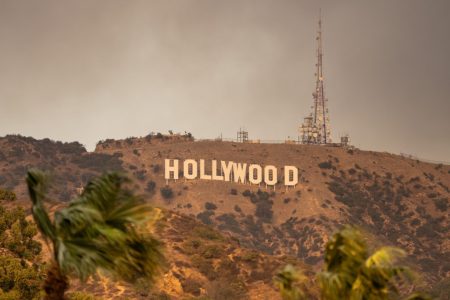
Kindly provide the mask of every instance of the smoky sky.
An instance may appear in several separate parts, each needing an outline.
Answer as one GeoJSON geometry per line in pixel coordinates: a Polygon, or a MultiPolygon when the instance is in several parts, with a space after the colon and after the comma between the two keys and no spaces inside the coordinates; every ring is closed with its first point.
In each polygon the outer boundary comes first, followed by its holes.
{"type": "Polygon", "coordinates": [[[341,134],[348,133],[354,145],[363,149],[411,154],[433,160],[450,161],[450,0],[427,0],[329,1],[247,0],[236,1],[172,0],[101,0],[54,1],[44,0],[0,0],[0,135],[15,134],[66,141],[79,141],[91,150],[100,139],[146,135],[150,132],[187,131],[199,138],[234,137],[239,127],[245,127],[252,139],[279,140],[298,137],[298,126],[310,111],[315,80],[314,75],[317,22],[321,8],[323,18],[325,93],[328,99],[333,140],[337,140],[341,134]]]}

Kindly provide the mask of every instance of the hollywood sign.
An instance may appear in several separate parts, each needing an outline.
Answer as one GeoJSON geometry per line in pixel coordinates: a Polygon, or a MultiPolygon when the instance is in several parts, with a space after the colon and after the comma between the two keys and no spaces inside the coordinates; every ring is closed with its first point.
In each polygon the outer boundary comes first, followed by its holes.
{"type": "MultiPolygon", "coordinates": [[[[180,166],[183,172],[181,174],[185,179],[190,180],[198,179],[205,180],[225,181],[239,183],[248,183],[256,185],[264,184],[267,186],[275,186],[279,181],[279,173],[277,168],[272,165],[268,165],[262,166],[258,164],[237,163],[232,161],[223,161],[211,160],[208,165],[211,172],[206,172],[207,166],[205,160],[201,158],[199,161],[192,159],[187,159],[180,163],[179,159],[165,159],[165,177],[166,181],[179,179],[180,175],[180,166]]],[[[283,179],[285,187],[294,186],[298,183],[298,168],[294,166],[284,166],[283,170],[284,174],[283,179]]]]}

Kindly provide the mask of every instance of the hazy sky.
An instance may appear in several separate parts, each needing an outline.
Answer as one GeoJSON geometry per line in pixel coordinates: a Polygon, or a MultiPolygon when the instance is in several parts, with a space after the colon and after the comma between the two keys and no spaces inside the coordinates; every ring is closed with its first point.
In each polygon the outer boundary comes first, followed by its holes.
{"type": "Polygon", "coordinates": [[[108,0],[96,1],[0,0],[0,135],[17,133],[38,138],[48,137],[56,140],[71,141],[78,140],[92,150],[99,139],[146,135],[152,131],[189,131],[198,138],[234,137],[240,126],[246,126],[251,138],[284,140],[287,136],[296,137],[298,126],[310,111],[314,86],[315,38],[319,8],[322,8],[324,33],[324,65],[326,92],[328,98],[333,138],[337,140],[340,134],[348,133],[356,146],[366,149],[412,154],[434,160],[450,161],[450,0],[323,1],[277,0],[206,1],[200,0],[120,1],[108,0]]]}

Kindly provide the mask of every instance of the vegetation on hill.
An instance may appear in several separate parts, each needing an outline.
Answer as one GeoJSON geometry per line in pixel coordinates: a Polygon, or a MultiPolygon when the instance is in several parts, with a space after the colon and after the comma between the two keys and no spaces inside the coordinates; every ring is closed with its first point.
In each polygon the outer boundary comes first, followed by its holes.
{"type": "Polygon", "coordinates": [[[17,199],[17,198],[16,194],[12,191],[1,189],[0,190],[0,200],[13,201],[17,199]]]}
{"type": "Polygon", "coordinates": [[[31,137],[25,137],[18,135],[9,135],[5,137],[0,137],[0,166],[3,170],[0,174],[0,185],[3,190],[15,191],[18,196],[21,191],[24,195],[26,190],[23,179],[26,175],[27,171],[30,167],[34,167],[44,170],[53,175],[53,180],[56,188],[50,191],[51,198],[55,198],[59,201],[68,202],[76,193],[76,189],[82,187],[93,178],[107,171],[123,171],[122,162],[118,156],[99,153],[89,153],[79,142],[65,143],[48,139],[37,140],[31,137]]]}
{"type": "MultiPolygon", "coordinates": [[[[130,177],[134,177],[133,187],[145,194],[149,202],[168,210],[167,214],[186,217],[194,229],[201,222],[220,232],[225,242],[217,240],[205,241],[223,248],[227,244],[234,244],[235,250],[222,251],[219,256],[205,259],[219,277],[210,281],[200,270],[204,264],[193,264],[188,253],[177,251],[171,266],[170,280],[176,282],[175,287],[169,282],[170,288],[177,289],[178,283],[182,292],[195,296],[191,291],[200,292],[218,290],[209,286],[223,286],[217,267],[230,256],[237,265],[247,292],[242,295],[253,295],[257,289],[271,287],[272,265],[265,269],[266,261],[275,260],[274,267],[285,266],[275,258],[287,256],[296,262],[306,263],[316,268],[322,264],[326,244],[330,238],[329,234],[344,224],[356,224],[368,233],[370,244],[398,246],[408,253],[406,263],[419,269],[427,287],[437,284],[431,295],[448,295],[450,267],[448,260],[449,220],[450,166],[425,163],[386,153],[313,146],[255,144],[203,141],[197,142],[174,135],[170,136],[153,134],[145,138],[131,138],[119,141],[111,140],[89,154],[80,143],[65,143],[14,136],[0,137],[0,188],[14,193],[17,199],[13,202],[3,201],[5,207],[24,205],[26,188],[23,178],[30,167],[37,167],[50,172],[54,184],[47,195],[49,207],[67,206],[72,198],[82,192],[80,188],[104,171],[115,169],[127,171],[130,177]],[[198,180],[164,181],[164,158],[226,159],[240,162],[270,164],[280,167],[287,164],[299,166],[299,184],[294,188],[285,189],[280,183],[273,192],[268,188],[234,183],[221,183],[198,180]],[[184,273],[179,273],[184,264],[188,264],[184,273]]],[[[159,237],[173,249],[185,246],[176,240],[187,238],[191,232],[180,230],[186,223],[170,225],[159,237]]],[[[162,289],[161,292],[180,298],[179,289],[175,292],[162,289]]],[[[76,281],[71,281],[73,288],[84,286],[76,281]]],[[[127,288],[125,293],[130,299],[134,297],[127,288]]],[[[93,286],[85,291],[95,290],[93,286]]],[[[95,286],[96,292],[102,288],[95,286]]]]}
{"type": "Polygon", "coordinates": [[[41,244],[34,240],[37,233],[37,227],[26,219],[25,211],[20,206],[12,209],[7,209],[3,206],[0,206],[0,247],[1,251],[0,260],[0,299],[8,299],[12,300],[27,299],[40,299],[41,284],[43,279],[46,266],[39,261],[39,255],[41,252],[41,244]]]}
{"type": "Polygon", "coordinates": [[[365,227],[377,235],[382,236],[396,244],[401,236],[404,248],[410,245],[420,245],[420,248],[415,248],[414,253],[423,270],[429,270],[436,274],[444,274],[450,272],[450,265],[445,258],[450,253],[439,250],[443,248],[437,246],[442,244],[449,232],[448,219],[445,214],[449,200],[441,194],[429,192],[431,188],[426,188],[418,177],[407,180],[401,177],[393,178],[392,174],[388,173],[383,176],[358,167],[354,169],[349,169],[347,175],[344,171],[340,176],[330,176],[329,188],[335,195],[335,199],[346,206],[345,212],[350,223],[365,227]],[[422,194],[427,193],[426,198],[421,196],[415,209],[412,209],[407,200],[413,193],[422,194]],[[437,212],[431,214],[432,205],[436,208],[437,212]],[[427,208],[426,202],[430,202],[427,208]],[[431,240],[436,240],[432,244],[431,240]],[[433,262],[430,257],[434,258],[433,262]]]}

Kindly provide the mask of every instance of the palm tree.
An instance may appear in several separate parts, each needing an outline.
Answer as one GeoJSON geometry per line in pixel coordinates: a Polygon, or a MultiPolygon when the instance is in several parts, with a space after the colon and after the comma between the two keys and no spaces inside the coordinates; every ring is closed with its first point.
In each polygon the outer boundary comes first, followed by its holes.
{"type": "Polygon", "coordinates": [[[405,255],[401,249],[390,247],[382,247],[369,257],[367,247],[360,232],[354,227],[348,226],[335,234],[326,246],[324,271],[319,274],[319,282],[321,289],[323,298],[329,300],[341,299],[358,300],[366,300],[390,299],[392,295],[398,295],[398,292],[393,281],[403,275],[407,278],[411,278],[412,274],[407,267],[395,265],[396,259],[405,255]]]}
{"type": "Polygon", "coordinates": [[[288,264],[281,271],[276,274],[274,278],[274,282],[280,291],[283,300],[299,300],[306,299],[305,294],[301,288],[299,288],[299,285],[307,280],[306,276],[301,273],[295,269],[292,265],[288,264]]]}
{"type": "Polygon", "coordinates": [[[67,207],[55,212],[52,222],[44,206],[47,192],[47,176],[41,171],[33,169],[28,172],[26,180],[32,204],[32,214],[37,225],[53,252],[53,261],[44,284],[47,300],[63,299],[68,286],[68,276],[73,275],[84,281],[99,270],[117,279],[132,283],[141,278],[151,281],[156,277],[164,261],[160,242],[141,229],[140,224],[144,224],[152,214],[152,209],[130,191],[123,186],[130,182],[125,176],[115,173],[108,173],[88,183],[81,195],[71,201],[67,207]]]}

